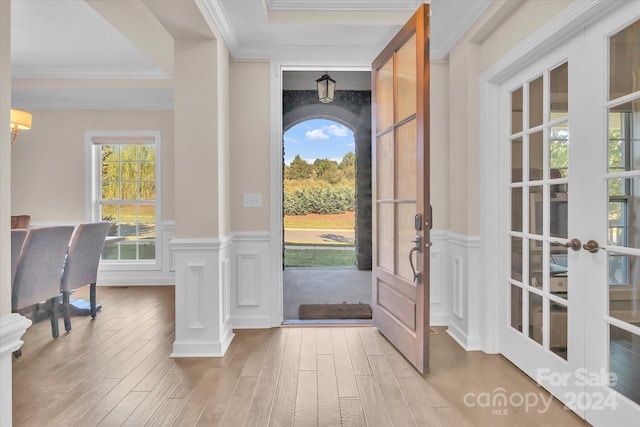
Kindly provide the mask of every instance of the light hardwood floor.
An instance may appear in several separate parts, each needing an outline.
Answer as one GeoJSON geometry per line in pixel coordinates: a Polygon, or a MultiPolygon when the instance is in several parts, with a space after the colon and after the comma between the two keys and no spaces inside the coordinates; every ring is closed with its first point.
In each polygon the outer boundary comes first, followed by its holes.
{"type": "MultiPolygon", "coordinates": [[[[481,393],[491,393],[501,386],[508,393],[532,393],[549,396],[501,356],[464,351],[439,327],[431,337],[431,373],[424,377],[418,375],[373,327],[352,327],[276,328],[269,330],[239,330],[224,358],[174,359],[169,358],[173,341],[174,287],[141,287],[136,288],[98,288],[98,300],[104,307],[94,322],[87,317],[72,317],[73,330],[56,340],[51,339],[49,321],[33,324],[24,337],[23,356],[13,363],[14,426],[100,425],[105,426],[197,426],[292,426],[400,426],[411,425],[453,427],[476,426],[577,426],[588,425],[554,401],[546,411],[543,404],[530,408],[470,406],[481,393]]],[[[87,289],[76,293],[75,298],[88,298],[87,289]]]]}

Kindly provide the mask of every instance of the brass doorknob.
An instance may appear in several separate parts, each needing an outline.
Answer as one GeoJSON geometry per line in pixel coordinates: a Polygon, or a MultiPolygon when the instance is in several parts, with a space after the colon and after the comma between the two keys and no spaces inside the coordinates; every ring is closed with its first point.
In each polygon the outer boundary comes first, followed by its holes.
{"type": "Polygon", "coordinates": [[[600,247],[598,242],[594,240],[589,240],[583,245],[583,249],[591,253],[595,253],[600,249],[604,250],[605,249],[600,247]]]}

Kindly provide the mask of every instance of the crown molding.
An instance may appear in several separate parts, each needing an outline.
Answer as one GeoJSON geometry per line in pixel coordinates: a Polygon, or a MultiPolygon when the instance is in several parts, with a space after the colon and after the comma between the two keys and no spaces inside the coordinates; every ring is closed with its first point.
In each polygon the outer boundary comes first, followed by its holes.
{"type": "Polygon", "coordinates": [[[238,50],[238,42],[232,25],[219,1],[215,0],[204,0],[203,3],[206,9],[213,20],[217,28],[225,42],[231,54],[235,57],[238,50]]]}
{"type": "Polygon", "coordinates": [[[59,79],[170,79],[171,77],[161,70],[157,69],[131,69],[109,70],[68,69],[39,68],[35,69],[27,68],[17,68],[12,71],[12,78],[23,79],[35,78],[40,79],[46,78],[59,79]]]}
{"type": "Polygon", "coordinates": [[[391,10],[415,10],[425,1],[421,0],[326,0],[264,0],[265,7],[270,10],[294,10],[299,11],[310,10],[318,11],[353,10],[351,11],[366,10],[384,11],[391,10]]]}

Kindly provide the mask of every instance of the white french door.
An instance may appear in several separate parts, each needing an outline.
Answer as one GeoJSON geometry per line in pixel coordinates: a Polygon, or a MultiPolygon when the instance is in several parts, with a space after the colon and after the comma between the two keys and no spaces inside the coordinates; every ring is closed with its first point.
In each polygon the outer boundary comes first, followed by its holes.
{"type": "Polygon", "coordinates": [[[500,339],[501,352],[567,406],[596,426],[637,426],[640,407],[640,2],[630,2],[508,79],[501,86],[502,148],[510,153],[503,181],[511,217],[503,229],[505,250],[509,260],[504,271],[500,339]]]}

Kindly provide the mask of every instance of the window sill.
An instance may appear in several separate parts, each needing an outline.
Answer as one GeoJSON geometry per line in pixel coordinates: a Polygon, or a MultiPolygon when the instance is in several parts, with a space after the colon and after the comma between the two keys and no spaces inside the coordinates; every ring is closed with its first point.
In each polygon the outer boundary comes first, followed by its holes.
{"type": "Polygon", "coordinates": [[[141,260],[125,261],[114,261],[100,260],[99,271],[129,271],[142,270],[147,271],[158,270],[162,270],[162,266],[160,260],[139,261],[141,260]]]}

